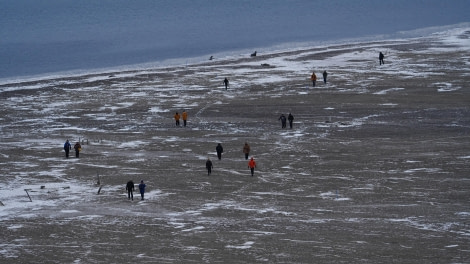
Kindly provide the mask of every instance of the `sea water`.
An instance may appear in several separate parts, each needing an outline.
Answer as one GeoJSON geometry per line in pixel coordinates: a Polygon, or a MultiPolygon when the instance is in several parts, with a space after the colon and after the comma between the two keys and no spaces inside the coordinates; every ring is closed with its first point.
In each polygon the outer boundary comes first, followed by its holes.
{"type": "Polygon", "coordinates": [[[244,0],[54,0],[1,0],[0,5],[0,80],[65,72],[76,72],[115,68],[128,69],[137,65],[159,65],[205,61],[211,56],[217,59],[232,55],[247,56],[256,49],[259,54],[282,48],[295,48],[355,39],[383,39],[402,36],[404,31],[412,31],[408,36],[426,34],[443,26],[469,22],[470,0],[442,1],[438,0],[244,0]]]}

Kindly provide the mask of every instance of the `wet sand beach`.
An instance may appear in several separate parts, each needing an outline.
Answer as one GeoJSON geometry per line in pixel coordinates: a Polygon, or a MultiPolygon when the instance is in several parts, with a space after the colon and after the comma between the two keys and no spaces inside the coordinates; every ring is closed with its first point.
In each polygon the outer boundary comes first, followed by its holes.
{"type": "Polygon", "coordinates": [[[0,233],[0,262],[11,263],[395,263],[468,263],[470,259],[470,88],[470,31],[463,30],[421,38],[335,45],[268,54],[258,51],[258,56],[222,59],[174,67],[49,78],[0,84],[1,139],[0,148],[0,233]],[[130,178],[137,184],[143,179],[148,186],[143,202],[136,190],[133,201],[128,200],[125,185],[130,178]],[[66,139],[83,144],[80,158],[66,158],[62,147],[66,139]],[[242,151],[245,141],[258,165],[252,178],[242,151]],[[176,127],[172,116],[185,110],[188,114],[188,126],[176,127]],[[291,113],[294,117],[293,129],[282,129],[278,117],[291,113]],[[215,152],[216,143],[222,143],[224,152],[219,162],[215,152]],[[208,177],[205,164],[209,157],[215,167],[208,177]],[[379,65],[378,52],[385,52],[385,65],[379,65]],[[314,70],[318,79],[315,88],[309,79],[314,70]],[[328,80],[324,85],[321,74],[328,71],[328,80]],[[230,82],[228,89],[222,83],[226,76],[230,82]]]}

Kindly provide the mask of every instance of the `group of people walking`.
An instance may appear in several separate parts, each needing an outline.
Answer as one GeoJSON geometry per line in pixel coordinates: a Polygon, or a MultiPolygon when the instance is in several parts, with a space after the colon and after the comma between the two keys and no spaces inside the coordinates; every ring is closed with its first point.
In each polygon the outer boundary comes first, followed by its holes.
{"type": "MultiPolygon", "coordinates": [[[[317,78],[315,72],[312,72],[312,74],[310,78],[312,82],[313,87],[317,86],[316,85],[317,78]]],[[[322,75],[323,75],[323,80],[325,85],[327,82],[327,78],[328,74],[325,69],[322,75]]]]}
{"type": "MultiPolygon", "coordinates": [[[[128,193],[128,198],[129,200],[133,200],[133,191],[135,190],[135,186],[133,181],[131,180],[127,182],[126,186],[126,190],[128,193]]],[[[144,200],[144,196],[146,185],[142,179],[138,187],[141,195],[141,200],[144,200]]]]}
{"type": "MultiPolygon", "coordinates": [[[[252,178],[254,175],[254,170],[256,167],[256,163],[253,156],[251,158],[248,163],[248,168],[250,169],[252,178]]],[[[248,160],[249,155],[250,151],[250,147],[248,143],[246,141],[243,147],[243,151],[245,158],[245,160],[248,160]]],[[[208,172],[208,176],[210,176],[213,168],[213,163],[209,157],[206,162],[206,168],[208,172]]],[[[223,148],[220,142],[216,147],[216,149],[218,160],[221,160],[223,151],[223,148]]]]}
{"type": "MultiPolygon", "coordinates": [[[[317,78],[315,72],[312,72],[312,74],[310,78],[312,82],[312,86],[315,87],[316,85],[317,78]]],[[[385,56],[384,55],[382,52],[379,52],[379,65],[381,65],[385,64],[384,61],[385,56]]],[[[328,74],[325,69],[325,71],[322,73],[324,84],[328,83],[327,82],[327,78],[328,74]]]]}
{"type": "Polygon", "coordinates": [[[187,113],[184,109],[181,115],[177,112],[176,113],[174,116],[174,118],[176,122],[176,126],[180,126],[180,118],[182,118],[183,122],[183,126],[186,127],[187,123],[188,114],[187,113]]]}
{"type": "MultiPolygon", "coordinates": [[[[176,124],[176,126],[180,126],[180,119],[182,118],[183,122],[183,126],[186,127],[187,125],[188,114],[184,109],[181,115],[177,112],[175,113],[174,117],[176,124]]],[[[286,128],[287,121],[289,121],[289,125],[292,130],[293,126],[293,122],[294,118],[290,112],[287,117],[283,114],[277,119],[281,121],[282,128],[286,128]]],[[[126,190],[128,193],[128,199],[133,201],[133,192],[135,188],[134,182],[131,180],[126,183],[126,190]]],[[[256,162],[252,156],[248,163],[248,167],[250,170],[252,178],[254,175],[254,170],[256,167],[256,162]]],[[[72,146],[68,139],[64,142],[64,147],[66,158],[69,158],[69,154],[72,146]]],[[[144,200],[144,196],[146,185],[142,179],[138,187],[141,195],[141,200],[144,200]]],[[[216,151],[218,160],[221,160],[223,151],[224,151],[222,146],[219,142],[216,147],[216,151]]],[[[250,151],[250,146],[245,142],[243,149],[245,160],[248,160],[250,151]]],[[[212,161],[208,158],[206,162],[206,168],[208,172],[208,175],[211,175],[213,167],[212,161]]],[[[74,146],[75,154],[76,158],[79,158],[79,154],[81,150],[81,146],[80,142],[76,142],[74,146]]],[[[315,87],[317,79],[315,72],[312,72],[311,79],[313,87],[315,87]]],[[[384,64],[384,56],[381,51],[379,54],[379,63],[380,65],[384,64]]],[[[325,69],[322,75],[323,75],[323,80],[326,85],[327,79],[328,74],[325,69]]],[[[223,82],[227,91],[229,84],[228,80],[226,77],[223,82]]]]}
{"type": "MultiPolygon", "coordinates": [[[[66,158],[69,158],[69,155],[70,151],[72,148],[71,144],[68,139],[67,139],[65,143],[64,142],[64,147],[66,158]]],[[[73,148],[74,148],[75,152],[76,159],[77,158],[79,158],[79,154],[81,150],[81,144],[78,142],[76,142],[76,143],[73,148]]]]}
{"type": "Polygon", "coordinates": [[[284,114],[281,114],[281,115],[278,120],[282,121],[281,122],[281,126],[282,128],[286,128],[286,124],[288,120],[289,122],[290,129],[294,128],[293,127],[293,122],[294,118],[292,114],[290,112],[287,118],[286,118],[284,114]]]}
{"type": "Polygon", "coordinates": [[[294,123],[294,117],[290,112],[289,115],[287,117],[283,114],[282,113],[278,120],[281,120],[281,126],[282,128],[286,128],[287,126],[287,121],[289,121],[289,126],[292,130],[292,127],[294,123]]]}

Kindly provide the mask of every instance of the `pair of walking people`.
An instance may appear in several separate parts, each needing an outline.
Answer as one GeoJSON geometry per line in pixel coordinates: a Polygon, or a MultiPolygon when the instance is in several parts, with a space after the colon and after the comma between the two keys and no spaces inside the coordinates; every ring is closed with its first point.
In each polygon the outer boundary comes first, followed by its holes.
{"type": "MultiPolygon", "coordinates": [[[[208,172],[208,176],[211,175],[212,170],[213,168],[213,164],[209,157],[206,162],[206,168],[208,172]]],[[[223,148],[221,144],[219,142],[218,145],[216,147],[217,156],[219,160],[221,160],[223,151],[223,148]]]]}
{"type": "Polygon", "coordinates": [[[294,118],[292,114],[290,112],[287,118],[286,118],[284,114],[281,114],[281,115],[278,120],[281,120],[281,124],[282,128],[286,128],[286,121],[289,121],[289,125],[291,130],[293,127],[293,122],[294,118]]]}
{"type": "MultiPolygon", "coordinates": [[[[133,200],[133,192],[135,189],[134,183],[131,179],[130,181],[128,181],[126,185],[126,189],[128,193],[128,198],[129,200],[133,200]]],[[[141,200],[144,200],[144,196],[146,185],[142,179],[138,187],[141,195],[141,200]]]]}
{"type": "MultiPolygon", "coordinates": [[[[64,147],[66,158],[69,158],[69,154],[72,147],[71,144],[68,139],[67,139],[65,143],[64,142],[64,147]]],[[[75,149],[75,152],[76,158],[79,158],[79,154],[81,150],[81,144],[78,142],[77,141],[73,148],[75,149]]]]}
{"type": "MultiPolygon", "coordinates": [[[[254,174],[254,170],[256,167],[256,163],[253,156],[250,160],[248,163],[248,168],[249,168],[251,172],[251,175],[253,178],[254,174]]],[[[243,148],[243,152],[245,155],[245,159],[248,160],[248,157],[251,149],[247,142],[245,142],[245,144],[243,148]]]]}
{"type": "MultiPolygon", "coordinates": [[[[315,87],[316,85],[317,78],[315,72],[312,72],[312,74],[310,78],[312,82],[312,86],[315,87]]],[[[328,74],[325,69],[325,71],[322,74],[324,83],[326,84],[327,82],[327,78],[328,74]]]]}
{"type": "MultiPolygon", "coordinates": [[[[218,143],[217,147],[216,145],[216,149],[217,155],[219,160],[221,160],[222,155],[223,151],[223,147],[222,147],[221,143],[218,143]]],[[[250,151],[250,147],[246,141],[243,148],[243,153],[245,154],[245,158],[247,161],[250,151]]]]}
{"type": "Polygon", "coordinates": [[[176,124],[176,126],[180,126],[180,118],[184,119],[183,120],[183,126],[186,127],[187,123],[188,114],[187,113],[184,109],[181,115],[177,112],[175,113],[174,117],[176,124]]]}

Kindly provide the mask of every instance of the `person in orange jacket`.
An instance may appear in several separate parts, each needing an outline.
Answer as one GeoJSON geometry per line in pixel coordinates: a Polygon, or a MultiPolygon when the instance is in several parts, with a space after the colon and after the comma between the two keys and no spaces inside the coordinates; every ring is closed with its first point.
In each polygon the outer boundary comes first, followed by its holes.
{"type": "Polygon", "coordinates": [[[311,76],[311,80],[312,80],[313,87],[315,87],[316,81],[317,79],[315,73],[313,72],[311,76]]]}
{"type": "Polygon", "coordinates": [[[183,123],[184,127],[186,127],[187,121],[187,112],[184,110],[183,109],[182,115],[183,123]]]}
{"type": "Polygon", "coordinates": [[[175,113],[174,118],[176,122],[176,126],[179,126],[180,125],[180,121],[178,120],[180,120],[180,116],[178,112],[176,112],[176,115],[175,113]]]}
{"type": "Polygon", "coordinates": [[[251,175],[253,178],[254,174],[254,170],[256,166],[256,163],[253,157],[251,157],[250,161],[248,163],[248,169],[249,167],[251,171],[251,175]]]}

